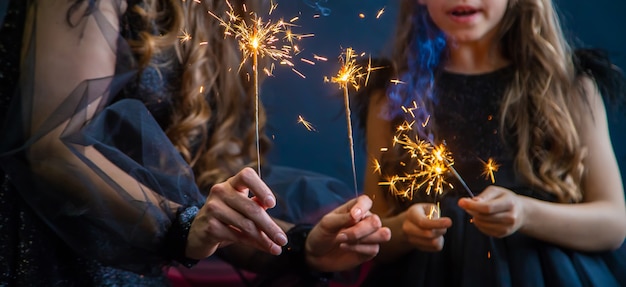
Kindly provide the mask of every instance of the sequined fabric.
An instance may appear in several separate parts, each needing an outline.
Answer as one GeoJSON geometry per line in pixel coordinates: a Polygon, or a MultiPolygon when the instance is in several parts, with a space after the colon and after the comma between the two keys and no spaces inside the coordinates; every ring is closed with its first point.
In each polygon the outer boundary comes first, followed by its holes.
{"type": "MultiPolygon", "coordinates": [[[[512,152],[507,149],[506,142],[500,130],[499,107],[506,87],[512,79],[514,71],[510,66],[487,74],[475,75],[465,75],[443,72],[439,77],[437,88],[437,100],[433,109],[434,124],[436,128],[436,135],[439,142],[444,142],[451,153],[455,162],[454,166],[472,190],[479,192],[492,182],[483,175],[484,165],[490,157],[503,167],[495,175],[498,182],[513,184],[515,180],[512,170],[512,152]]],[[[457,191],[462,190],[462,186],[455,184],[457,191]]]]}

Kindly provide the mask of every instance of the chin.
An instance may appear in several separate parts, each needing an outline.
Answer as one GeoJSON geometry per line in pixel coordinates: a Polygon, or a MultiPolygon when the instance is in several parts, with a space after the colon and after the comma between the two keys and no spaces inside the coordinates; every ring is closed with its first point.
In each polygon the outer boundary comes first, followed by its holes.
{"type": "Polygon", "coordinates": [[[448,39],[449,39],[451,43],[469,43],[476,42],[484,38],[482,34],[478,33],[457,33],[449,35],[448,39]]]}

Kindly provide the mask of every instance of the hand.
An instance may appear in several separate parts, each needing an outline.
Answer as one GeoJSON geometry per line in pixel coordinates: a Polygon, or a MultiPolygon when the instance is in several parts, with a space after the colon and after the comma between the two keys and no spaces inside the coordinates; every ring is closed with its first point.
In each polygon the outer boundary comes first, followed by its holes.
{"type": "Polygon", "coordinates": [[[281,247],[287,243],[287,237],[280,227],[272,220],[265,210],[275,206],[276,201],[271,191],[252,168],[245,168],[226,181],[212,187],[207,199],[192,223],[187,242],[186,253],[187,257],[197,259],[205,258],[213,254],[218,247],[236,242],[246,244],[275,255],[281,254],[281,247]],[[251,198],[247,197],[250,191],[256,196],[251,198]]]}
{"type": "Polygon", "coordinates": [[[420,250],[433,252],[442,250],[444,243],[444,235],[452,224],[451,219],[446,217],[438,218],[430,218],[429,216],[434,205],[427,203],[418,203],[412,205],[405,213],[405,218],[402,225],[402,229],[406,236],[409,243],[410,243],[420,250]]]}
{"type": "Polygon", "coordinates": [[[390,230],[382,225],[379,217],[369,212],[373,201],[368,197],[363,195],[351,200],[324,216],[316,226],[310,232],[305,243],[306,261],[313,268],[319,271],[328,272],[347,270],[375,257],[378,253],[380,243],[389,241],[391,234],[390,230]]]}
{"type": "Polygon", "coordinates": [[[490,236],[501,238],[512,234],[522,227],[524,218],[523,213],[523,197],[516,194],[510,190],[496,186],[489,186],[479,195],[473,198],[463,198],[458,201],[458,205],[472,216],[474,225],[482,232],[490,236]]]}

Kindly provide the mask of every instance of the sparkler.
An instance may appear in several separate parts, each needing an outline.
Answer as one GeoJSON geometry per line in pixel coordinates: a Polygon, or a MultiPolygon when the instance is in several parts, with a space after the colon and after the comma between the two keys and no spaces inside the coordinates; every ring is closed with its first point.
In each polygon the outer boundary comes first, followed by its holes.
{"type": "MultiPolygon", "coordinates": [[[[392,176],[387,182],[380,182],[379,185],[388,185],[390,190],[394,195],[403,197],[412,200],[415,191],[420,189],[425,188],[425,194],[430,195],[432,191],[437,195],[443,194],[445,185],[453,188],[452,184],[447,182],[445,177],[446,173],[450,171],[453,161],[451,154],[444,145],[434,146],[430,142],[423,140],[413,140],[405,134],[401,137],[395,136],[393,140],[394,144],[400,144],[409,154],[411,159],[418,165],[413,171],[402,176],[396,175],[392,176]],[[396,185],[398,182],[409,183],[405,189],[399,189],[396,185]]],[[[412,124],[406,122],[397,129],[403,131],[412,124]]]]}
{"type": "MultiPolygon", "coordinates": [[[[412,200],[414,194],[417,190],[424,189],[426,194],[429,195],[433,192],[435,193],[435,198],[443,193],[445,185],[454,188],[454,186],[446,180],[446,176],[449,172],[454,175],[468,193],[470,197],[474,197],[474,195],[453,166],[454,162],[452,155],[446,148],[444,144],[434,145],[431,141],[421,140],[415,136],[415,141],[404,133],[408,131],[412,131],[416,123],[414,119],[413,121],[405,121],[396,128],[397,135],[393,138],[393,145],[399,144],[409,154],[410,158],[416,166],[412,171],[407,173],[403,176],[398,175],[394,175],[388,178],[387,181],[379,182],[381,186],[389,186],[389,189],[392,194],[412,200]],[[398,189],[397,183],[407,183],[405,189],[398,189]]],[[[413,102],[413,106],[408,108],[403,106],[401,110],[415,118],[415,112],[418,108],[416,102],[413,102]]],[[[499,167],[490,159],[489,164],[486,163],[492,176],[494,171],[499,167]]],[[[423,127],[427,126],[430,116],[428,116],[424,122],[420,124],[423,127]]],[[[439,212],[431,210],[430,215],[439,212]]],[[[406,166],[406,163],[400,162],[401,165],[406,166]]]]}
{"type": "MultiPolygon", "coordinates": [[[[299,50],[293,44],[294,39],[312,36],[312,34],[306,35],[292,34],[290,27],[295,26],[292,22],[297,20],[297,18],[292,19],[290,22],[286,22],[281,19],[275,22],[269,20],[265,21],[254,12],[248,12],[246,18],[237,14],[233,8],[230,2],[226,2],[230,9],[226,14],[228,19],[225,20],[210,11],[208,13],[219,21],[221,26],[224,27],[224,35],[235,38],[239,44],[239,48],[242,53],[242,61],[239,68],[243,66],[250,57],[252,60],[252,65],[255,96],[255,116],[256,138],[257,166],[257,172],[261,177],[261,165],[259,135],[259,82],[258,61],[259,57],[267,57],[273,60],[278,60],[282,64],[291,66],[293,71],[303,77],[302,74],[293,68],[292,57],[292,53],[297,53],[299,50]],[[280,46],[278,43],[282,41],[288,42],[280,46]],[[278,35],[286,35],[282,38],[278,35]]],[[[270,16],[272,12],[277,6],[272,2],[269,12],[270,16]]],[[[271,70],[264,69],[266,74],[271,75],[271,70]]],[[[243,10],[247,11],[244,5],[243,10]]]]}
{"type": "Polygon", "coordinates": [[[309,122],[304,119],[301,115],[298,116],[298,120],[297,122],[302,124],[308,131],[317,131],[315,127],[309,122]]]}
{"type": "Polygon", "coordinates": [[[484,175],[486,179],[490,179],[492,183],[495,183],[495,179],[494,172],[497,172],[500,166],[493,158],[489,158],[487,162],[485,162],[481,159],[479,159],[483,164],[484,165],[484,169],[482,175],[484,175]]]}
{"type": "Polygon", "coordinates": [[[352,48],[348,48],[339,56],[342,65],[336,76],[330,78],[330,82],[338,84],[343,91],[345,110],[351,159],[353,178],[355,191],[355,195],[358,195],[358,189],[357,185],[355,161],[353,137],[351,118],[351,114],[349,98],[349,86],[353,86],[357,91],[360,87],[360,82],[366,74],[363,72],[363,68],[356,63],[356,58],[357,56],[355,52],[352,48]]]}

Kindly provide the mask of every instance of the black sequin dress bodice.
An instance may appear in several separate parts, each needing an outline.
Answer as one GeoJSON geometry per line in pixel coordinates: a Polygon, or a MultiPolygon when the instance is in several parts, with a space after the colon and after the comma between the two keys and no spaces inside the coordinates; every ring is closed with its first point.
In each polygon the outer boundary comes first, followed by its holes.
{"type": "MultiPolygon", "coordinates": [[[[506,88],[513,76],[513,70],[510,66],[489,73],[477,75],[466,75],[444,72],[439,75],[436,88],[437,95],[432,114],[437,141],[444,143],[452,154],[455,162],[454,166],[464,180],[475,193],[479,192],[491,183],[491,179],[483,172],[489,159],[493,159],[500,167],[494,174],[497,183],[509,186],[516,183],[512,172],[512,163],[513,155],[507,144],[500,130],[500,104],[506,88]]],[[[455,189],[463,189],[460,185],[455,189]]]]}

